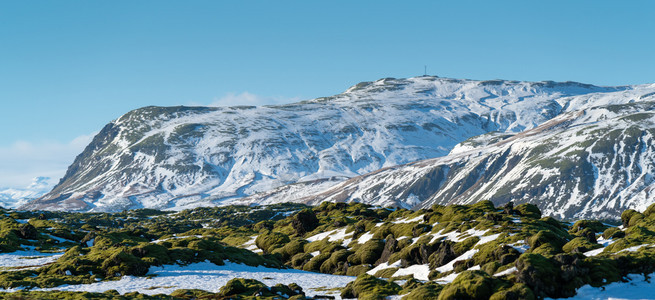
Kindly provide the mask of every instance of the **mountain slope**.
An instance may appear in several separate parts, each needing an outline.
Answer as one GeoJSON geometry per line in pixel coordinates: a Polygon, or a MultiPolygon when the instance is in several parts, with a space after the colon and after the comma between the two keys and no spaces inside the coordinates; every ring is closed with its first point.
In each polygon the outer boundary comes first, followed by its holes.
{"type": "Polygon", "coordinates": [[[649,101],[618,105],[601,106],[563,114],[533,129],[516,134],[493,133],[473,138],[459,145],[447,156],[384,169],[351,179],[328,190],[297,200],[302,202],[317,203],[324,201],[354,201],[384,206],[392,205],[410,208],[427,208],[434,204],[468,204],[488,199],[497,204],[509,202],[536,204],[545,214],[567,219],[594,218],[618,219],[622,210],[631,209],[643,210],[655,200],[655,97],[651,96],[641,98],[649,101]]]}
{"type": "Polygon", "coordinates": [[[629,93],[636,87],[602,87],[573,83],[458,80],[425,76],[406,79],[385,79],[357,84],[340,95],[280,106],[215,108],[205,107],[147,107],[133,111],[108,124],[76,159],[58,185],[47,195],[22,207],[29,209],[95,210],[110,211],[143,207],[165,209],[218,204],[288,184],[318,180],[326,187],[325,179],[340,180],[403,163],[445,155],[458,143],[471,137],[493,131],[518,132],[534,127],[566,111],[598,102],[626,102],[623,93],[629,93]]]}

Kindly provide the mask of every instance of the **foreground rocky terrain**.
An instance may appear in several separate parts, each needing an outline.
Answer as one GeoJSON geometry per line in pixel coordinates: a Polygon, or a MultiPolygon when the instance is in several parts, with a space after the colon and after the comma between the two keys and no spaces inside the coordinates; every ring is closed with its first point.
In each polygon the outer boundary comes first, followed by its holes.
{"type": "Polygon", "coordinates": [[[583,286],[586,293],[597,287],[616,284],[655,272],[655,205],[641,212],[624,210],[619,224],[608,224],[593,220],[580,220],[571,224],[545,216],[532,204],[495,206],[488,200],[471,205],[436,205],[416,211],[373,207],[362,204],[326,203],[313,207],[296,204],[282,204],[266,207],[231,206],[168,212],[141,209],[119,213],[85,213],[39,212],[2,210],[0,247],[3,269],[0,273],[0,297],[20,299],[61,299],[65,298],[128,299],[292,298],[297,299],[328,296],[343,298],[377,299],[393,295],[408,299],[531,299],[571,297],[583,286]]]}

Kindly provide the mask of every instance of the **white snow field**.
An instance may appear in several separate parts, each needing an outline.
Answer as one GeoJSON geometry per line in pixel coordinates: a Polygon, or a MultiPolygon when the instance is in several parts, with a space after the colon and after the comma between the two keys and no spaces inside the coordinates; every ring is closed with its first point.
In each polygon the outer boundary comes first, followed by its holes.
{"type": "Polygon", "coordinates": [[[44,253],[31,249],[29,250],[24,250],[7,253],[0,253],[0,271],[5,271],[37,268],[55,261],[64,253],[44,253]]]}
{"type": "Polygon", "coordinates": [[[230,279],[237,278],[255,279],[271,286],[279,283],[288,284],[295,283],[302,287],[304,292],[310,296],[331,294],[338,297],[340,290],[326,291],[330,289],[342,288],[356,277],[324,274],[291,269],[276,269],[259,266],[255,267],[228,262],[221,267],[209,262],[202,262],[185,266],[173,265],[165,265],[161,267],[151,267],[148,275],[157,275],[144,277],[125,276],[116,281],[104,281],[91,284],[67,285],[42,290],[102,292],[113,289],[122,294],[137,291],[144,294],[169,294],[178,289],[200,289],[212,292],[218,292],[230,279]]]}
{"type": "MultiPolygon", "coordinates": [[[[655,299],[655,285],[650,280],[646,280],[643,275],[637,274],[631,274],[627,276],[630,281],[626,282],[616,282],[597,288],[586,285],[577,290],[577,294],[573,297],[565,299],[569,300],[593,300],[608,299],[617,300],[650,299],[655,299]]],[[[648,275],[649,279],[655,276],[655,273],[653,273],[648,275]]]]}

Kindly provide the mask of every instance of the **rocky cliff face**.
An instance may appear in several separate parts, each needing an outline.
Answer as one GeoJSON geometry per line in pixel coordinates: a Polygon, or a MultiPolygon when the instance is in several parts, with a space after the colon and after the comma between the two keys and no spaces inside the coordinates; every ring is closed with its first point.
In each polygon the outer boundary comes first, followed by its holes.
{"type": "Polygon", "coordinates": [[[290,198],[295,198],[324,189],[342,180],[388,167],[418,160],[446,155],[456,144],[474,136],[494,131],[514,133],[532,128],[576,106],[583,106],[609,95],[615,101],[616,95],[634,89],[630,87],[602,87],[573,83],[458,80],[425,76],[406,79],[385,79],[357,84],[342,94],[288,105],[256,107],[147,107],[130,112],[107,125],[69,168],[65,176],[51,192],[23,207],[31,209],[90,210],[112,211],[145,207],[162,209],[221,204],[289,184],[300,183],[308,188],[290,198]]]}

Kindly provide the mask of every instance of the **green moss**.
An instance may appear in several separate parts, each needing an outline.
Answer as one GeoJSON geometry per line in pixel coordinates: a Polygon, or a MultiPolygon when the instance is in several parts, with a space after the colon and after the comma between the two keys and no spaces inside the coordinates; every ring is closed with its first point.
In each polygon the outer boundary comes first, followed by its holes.
{"type": "Polygon", "coordinates": [[[566,239],[559,235],[551,231],[547,230],[541,230],[536,235],[532,236],[528,239],[528,243],[530,247],[530,252],[546,255],[554,255],[562,251],[562,248],[566,242],[567,243],[566,239]]]}
{"type": "Polygon", "coordinates": [[[539,254],[524,253],[519,258],[516,264],[518,271],[518,282],[526,284],[532,288],[537,290],[541,295],[548,294],[548,291],[541,291],[544,289],[556,289],[558,286],[559,270],[551,260],[539,254]]]}
{"type": "Polygon", "coordinates": [[[348,262],[355,265],[364,264],[373,264],[379,259],[382,252],[384,250],[385,244],[382,240],[378,239],[371,239],[359,247],[355,252],[355,253],[348,257],[348,262]]]}
{"type": "Polygon", "coordinates": [[[625,236],[625,233],[618,228],[614,227],[610,227],[605,230],[602,235],[604,239],[616,239],[621,238],[625,236]]]}
{"type": "Polygon", "coordinates": [[[303,253],[305,244],[307,244],[307,241],[303,239],[294,239],[289,242],[282,247],[276,249],[272,251],[272,254],[278,254],[282,257],[282,261],[287,261],[293,256],[299,253],[303,253]]]}
{"type": "Polygon", "coordinates": [[[633,215],[630,219],[628,223],[628,225],[629,227],[637,225],[639,222],[640,221],[645,218],[643,214],[638,214],[640,213],[633,215]]]}
{"type": "Polygon", "coordinates": [[[468,238],[461,242],[456,243],[454,246],[454,252],[458,255],[460,255],[469,250],[472,249],[473,246],[480,241],[480,238],[476,236],[473,236],[468,238]]]}
{"type": "Polygon", "coordinates": [[[148,271],[148,265],[137,257],[131,254],[121,251],[120,251],[113,254],[102,262],[101,268],[105,273],[107,277],[117,276],[118,277],[127,275],[144,276],[148,271]]]}
{"type": "Polygon", "coordinates": [[[569,253],[582,253],[591,250],[599,248],[603,247],[602,246],[598,244],[594,244],[590,242],[586,238],[582,237],[576,237],[564,245],[562,248],[563,251],[569,253]]]}
{"type": "MultiPolygon", "coordinates": [[[[225,286],[222,287],[217,295],[205,292],[202,294],[184,295],[186,299],[219,299],[215,296],[221,296],[226,298],[249,299],[279,299],[280,295],[295,296],[304,296],[304,293],[298,285],[292,284],[288,286],[280,284],[270,287],[256,280],[252,279],[234,278],[227,282],[225,286]]],[[[180,295],[176,295],[176,297],[180,297],[180,295]]]]}
{"type": "Polygon", "coordinates": [[[293,216],[291,224],[294,230],[295,230],[295,234],[299,236],[303,236],[304,234],[313,230],[319,225],[319,221],[315,214],[313,210],[309,209],[303,209],[293,216]]]}
{"type": "Polygon", "coordinates": [[[333,252],[330,256],[329,259],[325,260],[321,265],[319,269],[322,273],[341,275],[344,275],[346,271],[347,259],[352,253],[352,252],[344,249],[333,252]]]}
{"type": "Polygon", "coordinates": [[[443,300],[450,299],[489,299],[502,284],[499,280],[495,279],[485,272],[479,271],[464,271],[457,276],[454,281],[445,286],[437,299],[443,300]]]}
{"type": "MultiPolygon", "coordinates": [[[[635,217],[641,215],[643,215],[634,210],[630,209],[626,210],[621,214],[621,220],[623,224],[624,227],[628,227],[630,226],[630,222],[634,216],[635,217]]],[[[636,220],[640,218],[635,219],[636,220]]]]}
{"type": "Polygon", "coordinates": [[[429,283],[424,285],[419,286],[413,289],[401,299],[405,300],[437,300],[440,294],[443,289],[443,286],[433,283],[429,283]]]}
{"type": "Polygon", "coordinates": [[[312,259],[312,255],[308,253],[299,253],[290,258],[290,262],[291,266],[298,269],[302,269],[303,265],[305,264],[312,259]]]}
{"type": "Polygon", "coordinates": [[[195,299],[210,298],[216,294],[204,290],[196,289],[179,289],[177,290],[176,290],[171,293],[171,297],[173,297],[183,299],[195,299]]]}
{"type": "Polygon", "coordinates": [[[488,274],[492,275],[498,272],[496,271],[503,265],[499,262],[495,261],[491,261],[481,266],[481,270],[487,273],[488,274]]]}
{"type": "Polygon", "coordinates": [[[420,236],[420,235],[430,231],[433,228],[430,226],[425,224],[409,223],[386,223],[381,226],[373,229],[373,238],[378,239],[382,239],[391,233],[395,238],[399,238],[403,236],[410,238],[420,236]]]}
{"type": "Polygon", "coordinates": [[[241,295],[248,296],[254,296],[258,292],[266,287],[266,285],[256,280],[250,279],[234,278],[227,282],[225,286],[221,287],[219,293],[223,296],[237,296],[241,295]]]}
{"type": "Polygon", "coordinates": [[[316,271],[316,272],[320,271],[321,266],[331,255],[331,253],[322,253],[316,256],[315,256],[308,261],[308,262],[303,265],[302,269],[306,271],[316,271]]]}
{"type": "Polygon", "coordinates": [[[401,250],[394,253],[389,256],[388,263],[393,263],[399,260],[401,260],[403,264],[411,265],[414,264],[425,264],[430,262],[430,255],[438,249],[439,245],[437,243],[429,245],[420,243],[411,244],[411,240],[407,239],[403,239],[402,241],[398,243],[397,248],[401,250]]]}
{"type": "MultiPolygon", "coordinates": [[[[500,266],[513,263],[520,255],[520,252],[514,248],[503,244],[499,241],[494,241],[482,245],[478,247],[479,251],[473,255],[474,265],[478,265],[482,266],[493,263],[496,269],[500,266]]],[[[486,272],[492,275],[495,270],[486,272]]]]}
{"type": "MultiPolygon", "coordinates": [[[[455,270],[465,272],[470,266],[481,265],[480,273],[491,275],[516,265],[519,271],[501,278],[492,278],[491,299],[571,296],[582,283],[597,286],[618,280],[631,273],[651,274],[655,269],[655,248],[643,247],[634,252],[619,251],[628,247],[655,243],[655,206],[650,207],[643,214],[627,211],[624,215],[627,229],[607,228],[600,221],[582,220],[570,226],[550,217],[541,218],[532,208],[496,210],[490,202],[483,201],[474,205],[434,206],[430,209],[417,211],[384,209],[358,204],[325,204],[311,209],[318,221],[311,235],[344,227],[355,239],[368,231],[379,237],[361,245],[353,241],[347,250],[338,242],[320,241],[309,243],[299,237],[298,226],[293,226],[294,213],[307,207],[281,206],[256,208],[247,207],[201,208],[173,214],[144,210],[112,214],[96,213],[89,214],[54,212],[17,212],[2,209],[5,217],[0,216],[0,244],[7,249],[39,245],[44,249],[68,248],[67,252],[53,264],[34,270],[0,272],[0,287],[53,287],[65,284],[93,283],[97,279],[110,281],[115,274],[141,274],[151,266],[177,263],[181,265],[208,260],[220,265],[227,260],[253,265],[280,266],[354,276],[363,275],[379,261],[385,246],[384,239],[389,243],[396,235],[405,237],[385,252],[383,260],[391,262],[401,260],[404,266],[429,263],[431,270],[430,279],[450,274],[435,272],[434,268],[470,249],[480,240],[476,237],[470,237],[458,243],[443,240],[430,243],[432,236],[426,232],[463,232],[469,229],[489,230],[489,234],[502,233],[496,240],[477,246],[478,251],[471,259],[455,263],[455,270]],[[615,240],[600,256],[586,257],[574,253],[601,247],[593,241],[598,230],[604,230],[603,237],[615,240]],[[259,246],[267,248],[271,254],[258,255],[237,247],[259,234],[259,246]],[[397,218],[413,218],[420,215],[430,224],[439,223],[432,227],[418,222],[393,224],[397,218]],[[517,260],[520,253],[509,245],[526,240],[531,248],[517,260]],[[58,243],[46,234],[70,238],[72,242],[58,243]],[[29,224],[17,223],[14,218],[30,219],[29,224]],[[521,215],[521,223],[511,222],[516,215],[521,215]],[[309,252],[322,253],[313,258],[309,252]],[[93,247],[85,244],[93,239],[93,247]]],[[[409,280],[401,292],[409,298],[434,298],[441,289],[440,285],[409,280]]],[[[178,290],[180,298],[220,298],[225,296],[197,290],[178,290]]],[[[486,278],[474,277],[459,282],[463,286],[487,282],[486,278]]],[[[391,278],[398,268],[389,268],[377,272],[376,276],[391,278]]],[[[226,298],[273,298],[277,296],[255,296],[248,293],[226,298]]],[[[290,287],[278,286],[269,288],[287,295],[290,287]]],[[[108,298],[120,299],[118,294],[108,293],[108,298]]],[[[365,294],[361,297],[378,298],[377,294],[365,294]]],[[[129,294],[135,299],[144,295],[129,294]]],[[[70,294],[77,298],[82,294],[70,294]]]]}
{"type": "Polygon", "coordinates": [[[290,242],[288,235],[282,233],[276,232],[267,232],[261,234],[256,238],[255,243],[257,247],[261,249],[266,253],[270,253],[277,248],[281,247],[290,242]]]}
{"type": "Polygon", "coordinates": [[[503,289],[493,294],[490,298],[490,300],[496,300],[515,299],[532,300],[536,299],[533,292],[527,285],[520,283],[516,283],[507,289],[503,289]]]}
{"type": "MultiPolygon", "coordinates": [[[[103,293],[80,292],[58,291],[21,291],[10,293],[4,292],[0,292],[0,298],[3,299],[28,300],[80,300],[84,299],[107,300],[123,300],[136,299],[155,300],[172,299],[172,296],[160,294],[158,295],[150,295],[142,294],[137,292],[127,293],[125,295],[121,295],[114,290],[111,290],[103,293]]],[[[179,298],[186,299],[181,297],[179,298]]]]}
{"type": "Polygon", "coordinates": [[[358,265],[356,266],[350,266],[348,267],[345,275],[350,276],[357,276],[365,274],[365,273],[371,269],[372,268],[368,265],[358,265]]]}
{"type": "Polygon", "coordinates": [[[645,211],[643,212],[644,216],[650,219],[653,219],[655,216],[655,203],[650,205],[649,205],[645,211]]]}
{"type": "Polygon", "coordinates": [[[572,235],[584,229],[588,228],[592,230],[594,232],[602,232],[608,228],[608,226],[604,225],[602,222],[593,220],[578,220],[580,221],[576,221],[569,231],[572,235]]]}
{"type": "Polygon", "coordinates": [[[391,268],[387,268],[377,271],[374,275],[376,276],[374,277],[385,278],[392,278],[392,277],[396,272],[400,268],[392,267],[391,268]]]}
{"type": "Polygon", "coordinates": [[[626,237],[620,238],[610,245],[609,244],[603,252],[617,252],[624,249],[635,246],[646,244],[650,244],[655,243],[655,231],[652,231],[651,228],[642,225],[648,225],[646,224],[641,224],[639,225],[635,225],[630,227],[624,231],[626,237]]]}
{"type": "Polygon", "coordinates": [[[486,200],[482,200],[484,201],[480,201],[472,205],[471,206],[470,208],[474,210],[478,210],[484,212],[493,212],[495,209],[495,207],[492,201],[486,200]]]}
{"type": "Polygon", "coordinates": [[[538,208],[538,207],[532,204],[528,203],[524,203],[519,205],[514,208],[521,216],[529,217],[532,218],[537,219],[541,218],[541,212],[538,208]]]}
{"type": "Polygon", "coordinates": [[[397,294],[401,289],[401,287],[394,283],[379,279],[373,276],[364,274],[359,276],[352,282],[348,283],[344,289],[342,289],[341,296],[343,298],[374,299],[383,299],[388,296],[397,294]]]}
{"type": "Polygon", "coordinates": [[[309,253],[315,252],[318,251],[321,253],[330,253],[339,249],[343,249],[343,248],[340,243],[336,242],[330,242],[326,239],[324,239],[324,240],[312,242],[309,243],[304,245],[304,252],[309,253]]]}
{"type": "Polygon", "coordinates": [[[618,281],[622,278],[620,269],[616,260],[604,258],[589,258],[585,259],[587,267],[589,268],[589,272],[585,281],[587,283],[595,287],[598,287],[609,283],[618,281]]]}

